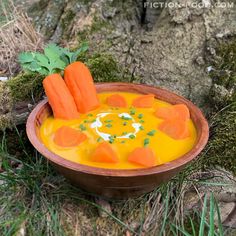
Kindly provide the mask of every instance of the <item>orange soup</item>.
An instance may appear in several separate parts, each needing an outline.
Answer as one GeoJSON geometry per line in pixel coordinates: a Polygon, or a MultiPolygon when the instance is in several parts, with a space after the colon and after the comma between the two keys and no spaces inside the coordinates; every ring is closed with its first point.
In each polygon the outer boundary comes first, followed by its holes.
{"type": "Polygon", "coordinates": [[[41,139],[43,143],[49,150],[67,160],[85,165],[96,167],[114,169],[126,169],[145,168],[145,166],[128,161],[128,157],[135,149],[148,146],[152,151],[155,157],[156,165],[160,165],[164,163],[169,162],[178,158],[192,149],[197,137],[196,130],[191,119],[188,119],[186,125],[189,136],[181,139],[176,139],[172,137],[165,132],[165,125],[162,118],[156,116],[155,111],[161,107],[171,107],[172,105],[160,100],[155,99],[151,108],[136,108],[131,105],[133,101],[140,96],[140,94],[121,92],[116,93],[124,98],[128,107],[118,107],[107,105],[107,98],[115,93],[110,92],[98,93],[100,104],[98,108],[86,114],[80,114],[79,118],[75,120],[63,120],[50,117],[46,119],[41,127],[40,132],[41,139]],[[87,136],[79,145],[67,147],[58,146],[55,142],[55,134],[58,129],[65,126],[81,132],[87,136]],[[92,161],[91,156],[96,148],[103,142],[107,142],[117,156],[118,161],[114,163],[106,162],[92,161]]]}

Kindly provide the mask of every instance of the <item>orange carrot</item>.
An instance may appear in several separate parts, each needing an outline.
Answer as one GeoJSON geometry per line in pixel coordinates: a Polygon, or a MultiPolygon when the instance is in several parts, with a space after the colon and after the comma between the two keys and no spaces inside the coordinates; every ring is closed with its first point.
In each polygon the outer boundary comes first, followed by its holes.
{"type": "Polygon", "coordinates": [[[64,78],[67,85],[70,91],[74,98],[78,111],[82,113],[86,113],[92,110],[97,108],[99,105],[99,101],[97,95],[96,89],[90,72],[86,65],[81,62],[74,62],[67,66],[64,71],[64,78]]]}
{"type": "Polygon", "coordinates": [[[152,167],[156,165],[156,158],[151,148],[145,147],[138,147],[140,148],[135,148],[128,156],[128,161],[133,163],[141,165],[147,167],[152,167]]]}
{"type": "Polygon", "coordinates": [[[127,103],[123,96],[122,96],[118,94],[113,94],[115,95],[112,95],[108,97],[107,98],[106,103],[111,106],[118,107],[127,107],[127,103]]]}
{"type": "Polygon", "coordinates": [[[72,96],[63,79],[60,74],[51,74],[46,77],[43,81],[43,86],[45,90],[46,95],[47,95],[49,103],[50,104],[55,118],[66,119],[75,119],[79,117],[79,114],[77,110],[75,102],[72,96]]]}
{"type": "Polygon", "coordinates": [[[158,128],[159,128],[160,132],[161,131],[167,135],[174,139],[184,139],[189,137],[190,135],[189,128],[188,130],[187,122],[183,120],[177,119],[173,119],[171,120],[166,120],[161,123],[158,128]]]}
{"type": "Polygon", "coordinates": [[[132,105],[137,108],[151,108],[153,105],[154,99],[154,95],[150,94],[146,95],[144,95],[140,96],[133,100],[133,101],[132,105]]]}
{"type": "Polygon", "coordinates": [[[54,141],[58,146],[66,147],[70,147],[77,146],[81,143],[87,139],[87,136],[83,133],[79,131],[72,128],[66,126],[62,126],[55,132],[54,141]]]}
{"type": "Polygon", "coordinates": [[[95,162],[100,162],[117,163],[119,161],[117,155],[112,148],[111,145],[106,142],[102,142],[104,143],[100,143],[91,156],[91,160],[95,162]]]}
{"type": "Polygon", "coordinates": [[[190,115],[188,107],[184,104],[179,104],[168,107],[160,107],[156,110],[155,114],[158,118],[163,119],[169,119],[167,120],[175,119],[186,120],[190,119],[190,115]]]}

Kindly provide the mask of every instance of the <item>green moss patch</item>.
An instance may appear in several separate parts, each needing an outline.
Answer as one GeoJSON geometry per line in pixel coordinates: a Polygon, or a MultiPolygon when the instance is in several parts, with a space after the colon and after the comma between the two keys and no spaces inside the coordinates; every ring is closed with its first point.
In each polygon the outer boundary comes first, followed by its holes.
{"type": "Polygon", "coordinates": [[[221,43],[215,48],[215,55],[210,58],[210,64],[212,67],[212,71],[209,73],[213,81],[213,87],[210,96],[211,99],[215,105],[222,107],[236,100],[236,37],[221,43]]]}
{"type": "Polygon", "coordinates": [[[41,75],[30,73],[22,73],[12,78],[6,82],[6,84],[9,88],[11,92],[13,98],[15,102],[18,101],[23,101],[29,99],[31,100],[33,98],[36,100],[40,98],[43,93],[42,82],[42,81],[44,77],[41,75]]]}
{"type": "Polygon", "coordinates": [[[227,169],[231,171],[236,174],[236,137],[236,102],[233,102],[227,110],[220,113],[213,121],[215,125],[212,130],[212,136],[209,145],[209,151],[206,156],[206,163],[214,166],[218,165],[227,169]]]}

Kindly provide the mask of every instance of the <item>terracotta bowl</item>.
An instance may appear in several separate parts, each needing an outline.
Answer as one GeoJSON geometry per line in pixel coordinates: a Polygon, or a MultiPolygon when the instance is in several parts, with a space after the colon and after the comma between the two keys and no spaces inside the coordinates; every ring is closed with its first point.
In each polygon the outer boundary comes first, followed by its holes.
{"type": "Polygon", "coordinates": [[[135,197],[154,189],[162,183],[167,181],[180,171],[187,164],[199,154],[207,143],[209,133],[208,124],[201,111],[191,102],[184,98],[169,91],[157,87],[153,87],[145,85],[122,83],[101,83],[96,85],[97,91],[100,92],[114,91],[131,92],[143,94],[154,94],[156,98],[173,104],[182,103],[187,105],[190,111],[191,117],[197,129],[197,139],[193,148],[186,154],[175,160],[156,167],[142,169],[128,170],[118,170],[97,168],[71,162],[53,153],[45,147],[40,138],[39,131],[40,127],[46,118],[52,114],[50,106],[46,100],[44,100],[37,105],[30,115],[27,122],[27,134],[29,139],[35,148],[54,165],[58,172],[65,176],[71,183],[89,192],[110,198],[122,199],[130,197],[135,197]]]}

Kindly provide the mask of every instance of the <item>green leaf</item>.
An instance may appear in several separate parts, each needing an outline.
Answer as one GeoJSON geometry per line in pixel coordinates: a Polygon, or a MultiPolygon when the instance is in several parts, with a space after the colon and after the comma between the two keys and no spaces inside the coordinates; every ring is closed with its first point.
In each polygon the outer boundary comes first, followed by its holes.
{"type": "Polygon", "coordinates": [[[40,53],[35,53],[35,57],[37,60],[39,65],[41,65],[45,67],[47,67],[49,63],[48,58],[44,55],[40,53]]]}
{"type": "Polygon", "coordinates": [[[60,58],[60,57],[63,53],[63,52],[62,48],[61,48],[55,44],[52,43],[47,45],[46,46],[44,50],[45,55],[50,59],[53,60],[51,59],[55,59],[55,60],[59,58],[60,58]]]}
{"type": "Polygon", "coordinates": [[[18,59],[21,64],[28,63],[34,61],[34,57],[32,53],[30,52],[23,52],[19,54],[18,59]]]}
{"type": "Polygon", "coordinates": [[[74,52],[71,58],[71,59],[70,63],[75,62],[77,59],[79,55],[79,54],[83,53],[87,51],[89,47],[88,48],[88,44],[89,43],[86,42],[82,43],[82,45],[78,50],[74,52]]]}

